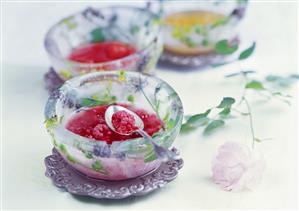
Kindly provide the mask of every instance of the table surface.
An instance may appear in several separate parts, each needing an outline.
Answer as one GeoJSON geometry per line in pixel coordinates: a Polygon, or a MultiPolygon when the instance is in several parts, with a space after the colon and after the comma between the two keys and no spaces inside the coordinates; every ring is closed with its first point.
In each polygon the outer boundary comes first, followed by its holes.
{"type": "MultiPolygon", "coordinates": [[[[223,129],[208,137],[201,135],[201,129],[191,134],[177,137],[174,145],[180,149],[185,164],[177,179],[158,191],[143,197],[132,198],[118,201],[98,200],[73,196],[54,187],[50,180],[44,176],[45,168],[43,161],[44,157],[51,153],[51,143],[43,124],[43,111],[47,96],[43,81],[43,75],[49,67],[49,62],[43,47],[43,38],[48,28],[62,17],[80,10],[88,5],[98,6],[110,3],[12,3],[6,2],[3,6],[3,35],[2,85],[3,91],[1,107],[3,112],[2,155],[2,176],[3,209],[150,209],[204,209],[289,208],[295,208],[297,195],[297,106],[297,91],[296,87],[286,91],[293,96],[291,107],[274,100],[266,103],[257,95],[251,95],[256,133],[260,137],[273,139],[260,144],[259,148],[263,153],[267,163],[267,167],[261,184],[255,191],[225,192],[211,181],[211,161],[218,147],[226,141],[236,141],[249,144],[251,138],[247,117],[232,120],[223,129]]],[[[249,6],[247,15],[242,24],[241,38],[244,43],[249,43],[253,40],[257,40],[257,48],[253,57],[243,62],[242,67],[257,69],[259,77],[272,73],[283,74],[294,73],[297,69],[297,49],[296,2],[270,1],[252,2],[249,6]]],[[[200,71],[172,71],[166,68],[157,67],[157,75],[172,85],[182,98],[186,114],[201,112],[212,106],[217,105],[223,96],[240,96],[242,91],[240,78],[224,79],[223,75],[239,70],[239,64],[230,64],[219,68],[200,71]]]]}

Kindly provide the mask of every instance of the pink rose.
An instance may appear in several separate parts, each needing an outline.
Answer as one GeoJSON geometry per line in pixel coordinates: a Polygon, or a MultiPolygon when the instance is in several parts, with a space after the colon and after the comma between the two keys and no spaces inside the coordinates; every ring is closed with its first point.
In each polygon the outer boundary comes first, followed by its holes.
{"type": "Polygon", "coordinates": [[[216,184],[218,184],[224,189],[229,191],[233,190],[252,189],[260,183],[265,166],[265,163],[260,153],[256,150],[252,150],[245,145],[241,145],[235,142],[227,142],[222,145],[218,148],[218,153],[214,159],[212,164],[213,180],[216,184]]]}

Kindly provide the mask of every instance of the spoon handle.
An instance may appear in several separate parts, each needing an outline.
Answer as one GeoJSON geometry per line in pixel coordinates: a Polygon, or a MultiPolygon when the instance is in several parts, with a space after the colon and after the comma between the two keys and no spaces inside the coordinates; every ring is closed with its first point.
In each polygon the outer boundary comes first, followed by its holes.
{"type": "Polygon", "coordinates": [[[171,159],[172,159],[176,160],[180,158],[179,157],[175,152],[171,151],[168,149],[158,145],[154,142],[153,138],[149,135],[143,130],[138,130],[138,132],[143,138],[151,143],[154,148],[155,153],[157,157],[158,158],[164,162],[166,162],[171,159]]]}

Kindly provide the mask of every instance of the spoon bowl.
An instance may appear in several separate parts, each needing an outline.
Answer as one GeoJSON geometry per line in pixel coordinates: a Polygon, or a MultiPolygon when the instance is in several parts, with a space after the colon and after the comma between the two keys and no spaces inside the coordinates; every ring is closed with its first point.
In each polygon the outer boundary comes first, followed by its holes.
{"type": "Polygon", "coordinates": [[[130,110],[125,108],[126,107],[116,105],[112,105],[108,107],[105,113],[105,121],[109,128],[115,132],[122,135],[130,135],[137,131],[131,130],[133,131],[128,131],[128,133],[122,133],[115,129],[115,128],[112,123],[112,118],[114,114],[120,111],[124,111],[130,115],[134,117],[135,122],[135,126],[140,130],[143,130],[144,126],[144,124],[140,117],[135,113],[130,110]]]}

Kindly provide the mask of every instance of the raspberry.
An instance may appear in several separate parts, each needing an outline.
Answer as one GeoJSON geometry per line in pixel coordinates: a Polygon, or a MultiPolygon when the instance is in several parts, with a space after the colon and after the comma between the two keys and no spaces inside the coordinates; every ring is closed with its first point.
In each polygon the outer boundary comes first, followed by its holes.
{"type": "Polygon", "coordinates": [[[153,135],[153,134],[161,129],[161,121],[157,118],[155,114],[151,114],[149,115],[148,115],[146,119],[142,120],[144,121],[144,129],[149,135],[153,135]]]}
{"type": "Polygon", "coordinates": [[[112,131],[110,130],[106,124],[99,124],[93,128],[92,134],[95,139],[100,140],[110,141],[110,136],[112,135],[112,131]]]}
{"type": "Polygon", "coordinates": [[[112,117],[112,124],[117,132],[121,133],[122,134],[128,134],[137,129],[138,129],[135,125],[135,121],[134,116],[125,111],[117,111],[112,117]]]}
{"type": "Polygon", "coordinates": [[[146,111],[142,109],[137,109],[139,110],[133,111],[143,120],[147,119],[149,115],[146,111]]]}

